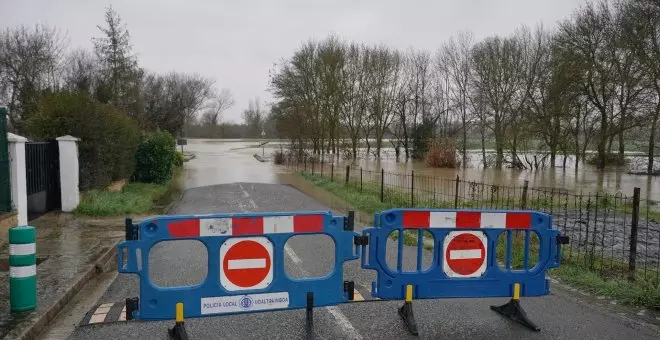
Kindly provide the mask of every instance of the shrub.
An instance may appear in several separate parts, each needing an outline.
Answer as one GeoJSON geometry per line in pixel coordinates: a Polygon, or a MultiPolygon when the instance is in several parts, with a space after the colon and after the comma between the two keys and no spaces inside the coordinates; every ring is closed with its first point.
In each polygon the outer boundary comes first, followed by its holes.
{"type": "Polygon", "coordinates": [[[184,157],[183,153],[176,151],[174,155],[174,159],[173,164],[175,167],[179,167],[183,166],[185,160],[184,157]]]}
{"type": "Polygon", "coordinates": [[[448,138],[444,138],[437,142],[432,143],[426,156],[426,164],[431,167],[442,168],[456,168],[460,166],[460,162],[458,159],[456,148],[452,140],[448,138]]]}
{"type": "Polygon", "coordinates": [[[136,160],[135,165],[134,180],[139,182],[148,183],[157,183],[161,184],[165,183],[172,177],[175,154],[175,150],[176,142],[173,136],[167,132],[157,132],[139,144],[135,157],[136,160]]]}
{"type": "Polygon", "coordinates": [[[274,153],[274,157],[273,159],[274,163],[280,165],[285,163],[285,159],[286,157],[284,152],[280,150],[281,151],[277,151],[274,153]]]}
{"type": "MultiPolygon", "coordinates": [[[[620,159],[618,154],[612,153],[605,153],[605,165],[612,165],[619,166],[626,165],[627,161],[625,158],[622,160],[620,159]]],[[[587,158],[587,163],[591,165],[597,165],[598,161],[598,154],[593,154],[592,156],[588,157],[587,158]]]]}
{"type": "Polygon", "coordinates": [[[47,140],[66,135],[70,135],[81,139],[78,145],[80,170],[80,186],[82,190],[107,187],[112,181],[129,178],[133,172],[135,151],[139,142],[140,134],[137,123],[126,114],[109,105],[103,104],[82,93],[58,92],[45,95],[39,102],[39,112],[28,120],[25,127],[27,133],[30,138],[40,140],[47,140]]]}

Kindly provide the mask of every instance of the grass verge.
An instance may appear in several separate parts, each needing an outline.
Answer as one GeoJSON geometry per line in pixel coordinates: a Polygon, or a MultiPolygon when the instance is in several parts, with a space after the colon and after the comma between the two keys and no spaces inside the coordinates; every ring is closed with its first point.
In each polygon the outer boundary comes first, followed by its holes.
{"type": "MultiPolygon", "coordinates": [[[[631,282],[620,276],[625,270],[625,263],[618,263],[613,270],[600,270],[596,268],[612,268],[612,261],[607,258],[605,266],[599,263],[600,259],[591,259],[587,261],[573,250],[571,258],[564,250],[562,264],[559,268],[549,270],[551,275],[570,285],[598,296],[606,296],[628,305],[644,307],[655,310],[660,310],[660,285],[657,274],[644,275],[638,270],[636,281],[631,282]]],[[[349,181],[348,185],[331,181],[318,175],[303,173],[303,177],[315,186],[323,189],[341,198],[356,209],[369,213],[394,208],[410,207],[409,197],[407,193],[398,192],[392,189],[385,189],[384,195],[385,201],[380,202],[380,187],[372,183],[362,183],[362,187],[357,183],[349,181]]],[[[524,264],[524,237],[512,235],[512,251],[511,268],[516,269],[522,268],[524,264]]],[[[538,240],[531,237],[530,242],[530,252],[528,266],[534,266],[538,257],[538,240]]],[[[449,208],[453,207],[453,202],[422,202],[416,202],[415,207],[426,207],[449,208]]],[[[498,261],[505,259],[506,237],[499,237],[497,253],[498,261]]],[[[404,233],[404,245],[417,246],[417,236],[404,233]]],[[[398,239],[398,234],[389,235],[394,240],[398,239]]],[[[473,201],[465,205],[478,207],[473,201]]]]}
{"type": "Polygon", "coordinates": [[[98,217],[117,216],[132,214],[146,214],[153,213],[156,208],[164,206],[177,196],[175,194],[178,190],[174,184],[181,170],[178,167],[169,183],[164,185],[147,183],[133,183],[127,184],[120,192],[113,192],[101,190],[91,190],[84,193],[81,201],[76,210],[76,214],[84,216],[98,217]]]}

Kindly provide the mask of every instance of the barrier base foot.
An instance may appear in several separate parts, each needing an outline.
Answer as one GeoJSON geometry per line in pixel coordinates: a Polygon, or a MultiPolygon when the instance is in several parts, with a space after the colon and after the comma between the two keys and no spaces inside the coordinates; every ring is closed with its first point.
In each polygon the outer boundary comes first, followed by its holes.
{"type": "Polygon", "coordinates": [[[500,306],[491,306],[491,309],[504,316],[508,317],[514,321],[536,332],[540,331],[540,328],[531,321],[526,314],[524,310],[520,304],[519,300],[512,299],[507,303],[500,306]]]}
{"type": "Polygon", "coordinates": [[[307,294],[306,317],[306,339],[309,340],[313,340],[314,338],[313,315],[313,292],[308,292],[307,294]]]}
{"type": "Polygon", "coordinates": [[[177,322],[173,328],[169,329],[168,330],[168,336],[170,340],[189,340],[189,338],[186,331],[185,326],[183,322],[177,322]]]}
{"type": "Polygon", "coordinates": [[[399,316],[401,317],[408,330],[410,334],[417,336],[419,334],[413,311],[412,304],[411,302],[404,302],[404,305],[398,309],[399,316]]]}

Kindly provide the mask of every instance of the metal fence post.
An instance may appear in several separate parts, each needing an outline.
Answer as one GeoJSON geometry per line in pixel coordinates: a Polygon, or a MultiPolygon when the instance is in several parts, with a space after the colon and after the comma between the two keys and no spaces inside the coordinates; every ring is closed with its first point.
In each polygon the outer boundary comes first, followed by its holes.
{"type": "Polygon", "coordinates": [[[414,170],[411,170],[411,207],[414,207],[414,170]]]}
{"type": "Polygon", "coordinates": [[[312,175],[314,175],[315,171],[314,167],[315,161],[314,163],[314,159],[313,157],[311,161],[312,171],[312,175]]]}
{"type": "Polygon", "coordinates": [[[335,180],[334,179],[334,163],[331,163],[331,181],[335,180]]]}
{"type": "Polygon", "coordinates": [[[360,168],[360,191],[362,194],[363,186],[363,170],[364,169],[360,168]]]}
{"type": "Polygon", "coordinates": [[[8,141],[6,117],[8,113],[6,107],[0,107],[0,212],[8,212],[12,210],[11,184],[10,181],[10,162],[8,150],[8,141]]]}
{"type": "Polygon", "coordinates": [[[347,165],[346,168],[345,185],[348,185],[349,179],[350,165],[347,165]]]}
{"type": "Polygon", "coordinates": [[[455,193],[454,208],[457,209],[458,204],[458,200],[459,188],[460,178],[458,174],[456,177],[455,193]]]}
{"type": "Polygon", "coordinates": [[[308,170],[307,169],[307,157],[308,156],[304,155],[304,171],[308,170]]]}
{"type": "Polygon", "coordinates": [[[633,201],[631,225],[630,245],[629,252],[628,281],[635,281],[636,277],[636,263],[637,247],[638,225],[639,217],[640,195],[640,188],[636,187],[634,188],[633,201]]]}
{"type": "Polygon", "coordinates": [[[526,209],[527,198],[529,181],[525,179],[524,183],[522,195],[521,200],[521,209],[526,209]]]}
{"type": "Polygon", "coordinates": [[[320,176],[323,177],[323,155],[321,154],[320,170],[320,176]]]}
{"type": "Polygon", "coordinates": [[[381,202],[384,202],[384,170],[385,169],[381,168],[381,193],[380,191],[381,197],[381,202]]]}

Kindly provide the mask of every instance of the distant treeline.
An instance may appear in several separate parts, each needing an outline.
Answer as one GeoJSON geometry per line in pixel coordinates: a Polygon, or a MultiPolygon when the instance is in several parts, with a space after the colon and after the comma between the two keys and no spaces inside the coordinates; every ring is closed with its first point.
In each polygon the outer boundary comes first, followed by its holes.
{"type": "Polygon", "coordinates": [[[493,164],[488,164],[484,156],[484,166],[527,168],[518,155],[534,147],[549,155],[550,165],[554,167],[556,155],[573,155],[584,162],[586,150],[595,149],[597,153],[593,160],[600,169],[609,163],[622,163],[630,140],[644,138],[648,155],[648,171],[652,172],[660,110],[660,2],[656,0],[602,1],[588,3],[576,10],[571,18],[560,21],[555,29],[521,27],[509,36],[492,35],[478,41],[467,31],[440,44],[437,51],[399,50],[383,45],[367,45],[331,36],[323,40],[306,42],[271,72],[271,89],[277,101],[272,108],[279,131],[301,149],[311,143],[313,153],[337,152],[338,147],[355,157],[357,146],[372,137],[376,142],[366,144],[379,156],[387,134],[393,134],[392,145],[409,157],[424,158],[430,141],[446,137],[456,141],[465,158],[469,135],[480,135],[482,152],[485,156],[486,141],[492,137],[496,154],[493,164]],[[337,141],[351,139],[348,148],[337,141]]]}

